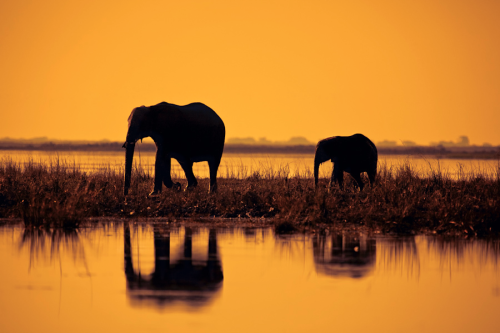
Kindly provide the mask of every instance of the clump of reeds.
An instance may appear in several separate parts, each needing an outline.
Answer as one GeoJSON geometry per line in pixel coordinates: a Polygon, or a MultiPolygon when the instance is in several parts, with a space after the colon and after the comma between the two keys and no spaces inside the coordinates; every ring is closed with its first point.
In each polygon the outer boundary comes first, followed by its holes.
{"type": "Polygon", "coordinates": [[[84,218],[91,216],[104,216],[107,212],[112,213],[121,205],[118,193],[121,189],[122,184],[115,172],[103,171],[91,174],[87,174],[81,171],[73,164],[58,160],[45,164],[40,163],[30,160],[25,163],[16,163],[5,159],[0,165],[0,192],[4,202],[0,202],[0,217],[22,217],[26,226],[39,226],[64,227],[70,228],[78,226],[84,218]]]}
{"type": "MultiPolygon", "coordinates": [[[[327,185],[329,179],[320,179],[319,187],[315,189],[311,173],[290,177],[290,170],[286,165],[276,168],[271,165],[250,171],[243,168],[240,173],[235,167],[218,178],[218,193],[208,194],[208,179],[199,179],[199,186],[190,191],[165,189],[159,197],[147,197],[153,186],[153,176],[139,167],[134,168],[129,196],[123,196],[123,173],[102,167],[99,172],[85,173],[70,163],[66,164],[60,161],[50,164],[29,163],[22,165],[9,161],[3,161],[0,165],[0,217],[23,217],[26,225],[76,226],[87,217],[111,216],[120,217],[165,217],[173,220],[181,218],[218,217],[238,219],[256,218],[276,224],[294,228],[309,227],[327,224],[340,228],[351,226],[367,227],[385,232],[406,233],[421,232],[456,233],[485,235],[500,234],[500,169],[492,176],[477,172],[464,173],[454,179],[441,170],[433,170],[426,176],[419,175],[409,163],[394,167],[380,166],[376,183],[360,192],[350,177],[346,174],[343,190],[336,185],[329,189],[327,185]]],[[[176,178],[180,182],[186,187],[186,179],[176,178]]]]}

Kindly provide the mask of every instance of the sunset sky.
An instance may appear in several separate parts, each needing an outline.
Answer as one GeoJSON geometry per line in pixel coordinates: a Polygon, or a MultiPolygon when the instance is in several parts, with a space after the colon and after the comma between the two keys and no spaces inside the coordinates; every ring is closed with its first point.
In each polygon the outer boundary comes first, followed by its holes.
{"type": "Polygon", "coordinates": [[[124,140],[130,111],[136,106],[157,104],[162,101],[183,105],[192,102],[203,102],[215,110],[225,122],[227,137],[266,137],[271,140],[285,140],[293,136],[304,136],[312,141],[335,135],[365,134],[375,142],[385,140],[411,140],[421,144],[443,140],[456,140],[461,135],[467,135],[472,144],[500,144],[500,0],[343,1],[269,1],[43,1],[0,1],[0,96],[1,108],[0,137],[27,138],[46,136],[51,138],[77,140],[124,140]]]}

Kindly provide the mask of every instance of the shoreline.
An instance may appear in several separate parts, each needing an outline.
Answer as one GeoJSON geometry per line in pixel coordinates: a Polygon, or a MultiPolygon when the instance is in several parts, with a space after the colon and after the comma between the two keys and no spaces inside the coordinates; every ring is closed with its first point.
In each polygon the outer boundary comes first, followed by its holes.
{"type": "MultiPolygon", "coordinates": [[[[495,147],[477,146],[452,147],[434,146],[413,146],[409,147],[401,146],[381,146],[377,148],[379,155],[410,156],[415,157],[421,156],[437,158],[456,159],[495,159],[500,160],[500,146],[495,147]]],[[[117,142],[99,143],[84,143],[80,144],[68,143],[22,143],[0,142],[0,150],[7,151],[34,151],[57,152],[124,152],[122,144],[117,142]]],[[[299,145],[295,146],[277,145],[255,145],[233,144],[226,144],[224,148],[224,154],[286,154],[307,154],[314,155],[315,151],[315,145],[299,145]]],[[[152,143],[146,142],[138,144],[142,152],[156,152],[156,146],[152,143]]]]}
{"type": "MultiPolygon", "coordinates": [[[[23,165],[13,162],[7,162],[0,165],[0,218],[21,218],[26,226],[76,228],[90,218],[157,218],[172,222],[190,219],[210,220],[219,218],[220,223],[256,222],[279,228],[279,233],[305,230],[365,228],[369,230],[402,235],[420,233],[457,234],[468,236],[500,236],[500,167],[495,177],[486,177],[478,173],[463,176],[454,180],[437,170],[427,178],[420,178],[409,163],[390,169],[382,167],[378,172],[376,185],[367,187],[360,193],[350,176],[346,176],[344,189],[327,187],[328,179],[320,179],[320,186],[315,191],[313,179],[306,177],[287,177],[272,169],[257,171],[242,179],[232,178],[218,178],[219,191],[215,194],[208,194],[208,179],[199,179],[198,187],[190,191],[166,189],[159,196],[147,197],[153,185],[153,177],[139,168],[135,170],[128,197],[123,196],[123,173],[110,170],[86,174],[73,166],[66,167],[57,163],[48,165],[38,164],[23,165]]],[[[183,189],[186,185],[185,179],[174,179],[181,182],[183,189]]]]}
{"type": "Polygon", "coordinates": [[[472,239],[476,238],[485,239],[489,238],[498,239],[500,234],[471,234],[459,229],[438,230],[440,231],[427,229],[411,230],[407,232],[396,232],[375,226],[370,227],[353,223],[348,223],[340,225],[333,223],[321,223],[312,225],[296,224],[291,223],[272,218],[242,218],[204,217],[171,219],[163,217],[109,217],[87,217],[81,220],[78,226],[69,228],[53,225],[38,226],[24,223],[23,218],[0,218],[0,227],[5,226],[21,227],[25,229],[63,229],[69,232],[75,229],[82,230],[94,228],[112,224],[117,225],[128,223],[135,225],[141,225],[164,226],[172,228],[182,227],[230,229],[234,228],[255,229],[272,229],[276,236],[291,236],[301,234],[324,234],[332,233],[355,234],[360,233],[375,236],[385,237],[390,236],[396,237],[417,236],[421,235],[426,236],[457,237],[464,239],[472,239]]]}

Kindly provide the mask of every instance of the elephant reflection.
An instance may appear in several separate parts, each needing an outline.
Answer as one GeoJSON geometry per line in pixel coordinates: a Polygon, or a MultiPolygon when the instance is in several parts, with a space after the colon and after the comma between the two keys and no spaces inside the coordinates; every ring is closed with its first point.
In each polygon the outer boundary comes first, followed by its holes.
{"type": "Polygon", "coordinates": [[[332,234],[331,236],[323,235],[316,235],[313,239],[313,247],[314,261],[317,272],[325,275],[343,277],[358,278],[363,277],[369,274],[375,266],[376,256],[376,242],[374,238],[370,238],[363,235],[352,235],[332,234]]]}
{"type": "Polygon", "coordinates": [[[183,259],[170,262],[170,231],[154,227],[154,272],[145,276],[133,269],[132,254],[130,234],[130,228],[127,223],[124,232],[124,250],[125,272],[127,283],[127,295],[133,305],[152,305],[158,307],[162,307],[179,301],[193,307],[202,306],[209,302],[222,286],[223,275],[221,264],[217,252],[216,232],[213,228],[209,232],[208,257],[205,261],[195,261],[192,257],[192,232],[190,228],[185,228],[184,248],[183,259]]]}

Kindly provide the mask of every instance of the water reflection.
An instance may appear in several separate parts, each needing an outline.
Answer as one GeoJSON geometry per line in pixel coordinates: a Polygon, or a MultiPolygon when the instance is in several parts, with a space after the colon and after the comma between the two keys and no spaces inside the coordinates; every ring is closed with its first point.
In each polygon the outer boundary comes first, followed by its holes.
{"type": "Polygon", "coordinates": [[[170,229],[166,227],[162,228],[158,226],[154,226],[154,269],[152,273],[147,275],[142,275],[140,271],[135,271],[132,259],[133,257],[129,224],[124,225],[124,255],[127,290],[127,296],[133,306],[149,306],[164,307],[177,302],[182,302],[192,307],[200,307],[209,302],[221,288],[223,279],[222,267],[217,250],[217,235],[215,229],[209,229],[208,252],[206,260],[194,260],[192,248],[192,228],[185,227],[183,250],[183,256],[179,259],[171,261],[170,248],[170,229]]]}
{"type": "Polygon", "coordinates": [[[322,233],[315,235],[312,239],[314,260],[316,271],[321,274],[338,277],[343,277],[358,278],[366,276],[372,272],[375,266],[376,260],[376,239],[363,234],[349,234],[335,233],[328,235],[322,233]]]}
{"type": "Polygon", "coordinates": [[[471,240],[433,236],[419,236],[402,238],[359,233],[301,234],[274,237],[272,228],[229,228],[215,229],[140,223],[119,223],[113,228],[106,224],[94,224],[91,228],[69,231],[57,230],[24,229],[19,226],[0,226],[0,307],[1,311],[0,332],[86,332],[91,331],[152,332],[232,332],[236,326],[241,331],[289,332],[330,331],[333,319],[338,331],[409,332],[435,331],[444,332],[499,332],[498,314],[500,310],[499,239],[471,240]]]}

